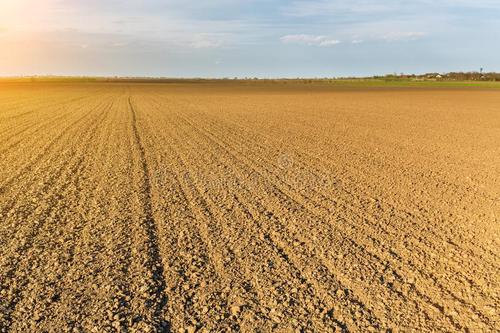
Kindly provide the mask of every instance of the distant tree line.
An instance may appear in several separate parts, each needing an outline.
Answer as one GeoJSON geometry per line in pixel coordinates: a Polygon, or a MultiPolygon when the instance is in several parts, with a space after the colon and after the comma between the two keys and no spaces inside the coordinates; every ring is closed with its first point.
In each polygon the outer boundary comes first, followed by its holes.
{"type": "Polygon", "coordinates": [[[389,74],[382,76],[374,76],[373,78],[377,79],[396,80],[404,79],[423,80],[440,80],[463,81],[500,81],[500,73],[492,72],[484,72],[460,72],[438,73],[412,74],[389,74]]]}

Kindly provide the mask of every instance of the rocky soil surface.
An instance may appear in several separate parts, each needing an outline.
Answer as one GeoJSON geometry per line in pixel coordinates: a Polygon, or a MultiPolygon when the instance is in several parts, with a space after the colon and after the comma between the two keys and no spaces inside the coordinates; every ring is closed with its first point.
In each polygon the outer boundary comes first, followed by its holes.
{"type": "Polygon", "coordinates": [[[240,84],[39,84],[0,85],[0,332],[492,332],[500,330],[500,259],[500,94],[499,90],[351,89],[302,85],[240,84]]]}

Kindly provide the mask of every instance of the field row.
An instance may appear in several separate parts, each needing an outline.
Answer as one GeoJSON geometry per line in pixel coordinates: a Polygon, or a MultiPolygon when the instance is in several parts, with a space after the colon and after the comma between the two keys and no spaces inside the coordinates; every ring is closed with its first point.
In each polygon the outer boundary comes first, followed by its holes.
{"type": "Polygon", "coordinates": [[[212,84],[127,85],[123,84],[31,84],[8,87],[0,92],[0,332],[185,332],[240,331],[244,332],[421,331],[499,331],[499,261],[500,167],[498,93],[494,91],[412,90],[351,90],[315,91],[310,89],[229,87],[212,84]]]}

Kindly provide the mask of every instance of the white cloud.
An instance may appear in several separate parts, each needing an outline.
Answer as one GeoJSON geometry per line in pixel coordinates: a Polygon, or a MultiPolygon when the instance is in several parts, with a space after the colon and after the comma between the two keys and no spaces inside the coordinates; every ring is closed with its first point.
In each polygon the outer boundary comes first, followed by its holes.
{"type": "Polygon", "coordinates": [[[359,39],[355,39],[350,42],[353,44],[360,44],[364,42],[363,40],[359,39]]]}
{"type": "Polygon", "coordinates": [[[319,44],[319,46],[333,46],[339,44],[340,42],[339,40],[335,40],[329,39],[327,40],[321,41],[319,44]]]}
{"type": "Polygon", "coordinates": [[[327,36],[319,35],[298,34],[294,35],[286,35],[280,38],[283,43],[290,44],[300,44],[312,46],[317,46],[324,47],[333,46],[339,44],[340,42],[339,40],[328,38],[327,36]]]}
{"type": "Polygon", "coordinates": [[[183,34],[187,41],[183,41],[182,35],[178,36],[176,41],[178,45],[186,45],[189,47],[197,49],[211,49],[220,48],[228,42],[229,35],[221,33],[208,33],[200,33],[189,36],[189,34],[183,34]]]}

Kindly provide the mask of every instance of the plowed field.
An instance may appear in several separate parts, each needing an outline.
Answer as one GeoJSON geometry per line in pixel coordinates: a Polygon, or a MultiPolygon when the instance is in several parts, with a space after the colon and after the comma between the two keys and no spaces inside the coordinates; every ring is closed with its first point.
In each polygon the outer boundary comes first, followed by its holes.
{"type": "Polygon", "coordinates": [[[0,84],[0,332],[368,332],[492,332],[500,330],[500,258],[500,91],[481,89],[421,89],[335,88],[301,84],[240,83],[144,84],[106,84],[0,84]]]}

